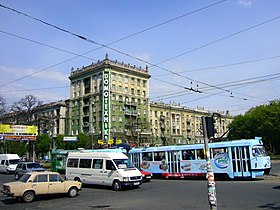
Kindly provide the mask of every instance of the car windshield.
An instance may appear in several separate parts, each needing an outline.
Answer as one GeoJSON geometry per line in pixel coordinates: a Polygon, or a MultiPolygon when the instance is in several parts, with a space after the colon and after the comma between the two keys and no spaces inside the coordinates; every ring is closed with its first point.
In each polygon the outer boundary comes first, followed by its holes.
{"type": "Polygon", "coordinates": [[[114,159],[115,164],[116,164],[119,169],[125,169],[130,168],[128,169],[135,168],[131,161],[128,159],[114,159]]]}
{"type": "Polygon", "coordinates": [[[18,159],[10,159],[9,162],[9,164],[17,164],[21,161],[18,159]]]}
{"type": "Polygon", "coordinates": [[[31,175],[29,174],[25,174],[22,176],[21,177],[18,181],[26,183],[28,179],[29,179],[31,175]]]}
{"type": "Polygon", "coordinates": [[[252,150],[253,150],[253,154],[255,157],[264,156],[268,156],[268,154],[263,146],[254,146],[252,150]]]}
{"type": "Polygon", "coordinates": [[[27,168],[41,168],[41,165],[38,163],[29,163],[28,165],[27,163],[27,168]]]}

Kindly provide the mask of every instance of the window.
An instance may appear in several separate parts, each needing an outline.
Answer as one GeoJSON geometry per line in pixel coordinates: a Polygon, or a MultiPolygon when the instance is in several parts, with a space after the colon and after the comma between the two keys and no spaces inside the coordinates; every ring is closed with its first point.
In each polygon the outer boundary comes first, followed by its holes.
{"type": "Polygon", "coordinates": [[[95,169],[102,169],[103,167],[103,159],[93,159],[92,168],[95,169]]]}
{"type": "Polygon", "coordinates": [[[47,182],[48,181],[47,178],[48,175],[37,175],[34,180],[34,182],[47,182]]]}
{"type": "Polygon", "coordinates": [[[118,81],[121,82],[122,80],[122,75],[118,75],[118,81]]]}
{"type": "Polygon", "coordinates": [[[122,122],[122,116],[119,117],[119,122],[122,122]]]}
{"type": "Polygon", "coordinates": [[[79,168],[91,168],[91,165],[92,159],[80,159],[79,168]]]}
{"type": "Polygon", "coordinates": [[[128,76],[125,76],[125,83],[128,83],[128,76]]]}
{"type": "Polygon", "coordinates": [[[79,159],[70,158],[69,160],[68,158],[67,167],[73,167],[77,168],[78,167],[78,163],[79,159]]]}
{"type": "Polygon", "coordinates": [[[163,161],[161,160],[165,159],[165,152],[154,152],[154,161],[163,161]]]}
{"type": "Polygon", "coordinates": [[[62,181],[59,175],[55,174],[50,174],[49,177],[49,182],[58,182],[62,181]]]}
{"type": "Polygon", "coordinates": [[[206,159],[204,157],[204,153],[203,149],[197,149],[196,151],[197,157],[195,158],[199,160],[202,159],[206,159]]]}
{"type": "Polygon", "coordinates": [[[116,169],[112,161],[110,160],[106,160],[106,170],[116,170],[116,169]]]}
{"type": "Polygon", "coordinates": [[[183,151],[182,152],[182,160],[194,160],[195,158],[195,154],[194,150],[185,150],[183,151]]]}
{"type": "Polygon", "coordinates": [[[145,152],[147,153],[142,153],[142,160],[145,161],[152,161],[152,153],[150,152],[145,152]]]}

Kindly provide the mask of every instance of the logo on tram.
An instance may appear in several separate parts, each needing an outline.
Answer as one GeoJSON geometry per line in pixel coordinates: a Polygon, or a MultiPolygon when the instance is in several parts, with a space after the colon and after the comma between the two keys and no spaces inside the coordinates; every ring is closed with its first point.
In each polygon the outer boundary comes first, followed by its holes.
{"type": "Polygon", "coordinates": [[[228,167],[229,165],[229,157],[227,153],[217,153],[214,157],[214,162],[217,167],[221,169],[224,169],[228,167]]]}

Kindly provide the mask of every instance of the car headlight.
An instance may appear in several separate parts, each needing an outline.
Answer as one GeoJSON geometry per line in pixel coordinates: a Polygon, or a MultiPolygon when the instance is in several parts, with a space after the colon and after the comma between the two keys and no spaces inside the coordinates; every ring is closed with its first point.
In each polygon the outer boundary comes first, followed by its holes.
{"type": "Polygon", "coordinates": [[[127,182],[128,180],[129,182],[129,177],[123,177],[123,181],[127,182]]]}

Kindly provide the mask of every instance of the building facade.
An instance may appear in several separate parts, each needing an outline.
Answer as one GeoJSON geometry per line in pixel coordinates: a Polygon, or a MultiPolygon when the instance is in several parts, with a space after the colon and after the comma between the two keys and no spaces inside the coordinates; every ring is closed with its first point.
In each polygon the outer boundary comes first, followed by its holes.
{"type": "Polygon", "coordinates": [[[104,60],[76,70],[72,69],[69,79],[71,84],[69,109],[68,130],[68,134],[75,135],[81,132],[91,134],[94,140],[102,139],[105,143],[112,139],[120,139],[126,142],[135,142],[141,131],[143,134],[143,139],[148,138],[150,129],[149,120],[149,79],[150,77],[147,66],[145,69],[116,61],[109,60],[107,53],[104,60]]]}
{"type": "Polygon", "coordinates": [[[228,125],[233,121],[233,117],[228,114],[223,112],[215,113],[202,109],[192,109],[185,107],[183,107],[175,103],[171,104],[168,104],[152,102],[150,104],[150,115],[151,135],[151,139],[150,143],[157,145],[168,144],[166,145],[179,144],[188,144],[203,143],[204,140],[203,135],[202,123],[201,116],[215,116],[216,137],[220,137],[228,132],[228,125]]]}

